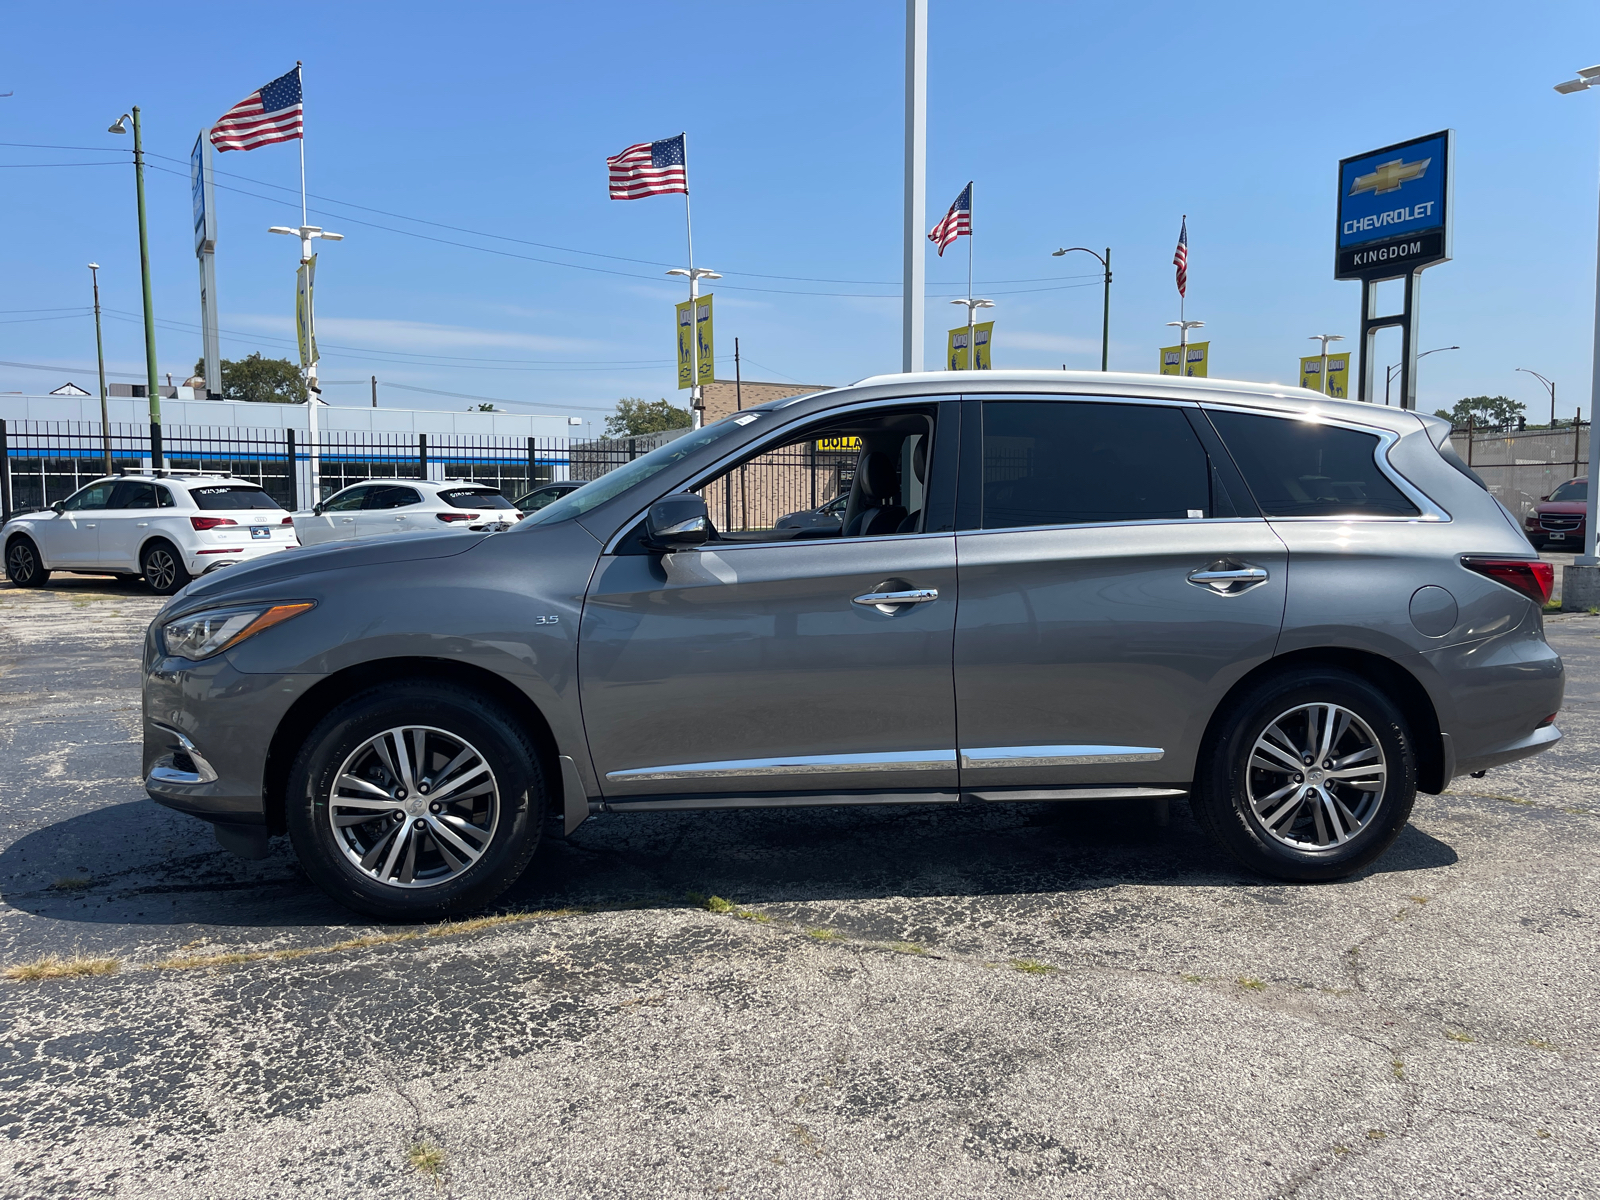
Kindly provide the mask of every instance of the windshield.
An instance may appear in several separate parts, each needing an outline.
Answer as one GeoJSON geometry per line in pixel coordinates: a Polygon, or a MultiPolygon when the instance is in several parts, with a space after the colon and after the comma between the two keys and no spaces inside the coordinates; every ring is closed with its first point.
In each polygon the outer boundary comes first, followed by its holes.
{"type": "Polygon", "coordinates": [[[760,415],[748,410],[742,417],[722,421],[682,436],[580,487],[525,518],[518,528],[570,519],[588,512],[625,491],[683,460],[695,452],[736,431],[760,415]]]}
{"type": "Polygon", "coordinates": [[[263,489],[247,486],[210,486],[198,488],[192,487],[188,490],[200,510],[234,510],[279,509],[279,505],[263,489]]]}
{"type": "Polygon", "coordinates": [[[1573,480],[1560,485],[1549,497],[1549,501],[1587,501],[1587,480],[1573,480]]]}
{"type": "Polygon", "coordinates": [[[460,488],[441,491],[439,495],[441,500],[452,507],[462,509],[510,509],[514,507],[502,494],[495,490],[487,488],[460,488]]]}

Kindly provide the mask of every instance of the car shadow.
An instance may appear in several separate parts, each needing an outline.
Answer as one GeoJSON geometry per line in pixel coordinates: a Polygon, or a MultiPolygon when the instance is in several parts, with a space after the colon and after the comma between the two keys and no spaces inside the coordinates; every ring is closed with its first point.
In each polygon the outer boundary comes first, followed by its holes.
{"type": "MultiPolygon", "coordinates": [[[[691,897],[719,895],[743,904],[839,902],[900,898],[943,898],[1079,892],[1130,884],[1175,887],[1278,889],[1292,887],[1245,873],[1212,848],[1181,801],[1172,805],[1170,823],[1159,827],[1144,804],[1094,802],[992,806],[975,802],[958,806],[729,811],[595,816],[567,839],[552,826],[527,872],[494,907],[507,910],[582,908],[600,910],[683,904],[691,897]]],[[[52,920],[140,926],[194,923],[216,926],[287,928],[354,923],[360,919],[322,895],[300,870],[286,838],[274,839],[267,859],[249,863],[219,848],[204,825],[144,800],[104,807],[31,832],[0,853],[0,899],[17,910],[52,920]]],[[[1425,870],[1455,864],[1452,847],[1410,825],[1367,875],[1425,870]]]]}

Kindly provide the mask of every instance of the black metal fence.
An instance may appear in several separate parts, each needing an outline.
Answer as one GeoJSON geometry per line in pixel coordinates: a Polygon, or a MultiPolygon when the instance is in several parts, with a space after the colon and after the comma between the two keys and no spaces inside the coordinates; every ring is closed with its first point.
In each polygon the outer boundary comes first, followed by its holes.
{"type": "MultiPolygon", "coordinates": [[[[594,479],[656,447],[660,438],[584,441],[561,438],[501,438],[460,435],[323,432],[314,446],[305,433],[290,429],[166,426],[161,430],[167,468],[225,473],[257,483],[287,509],[311,506],[312,461],[316,461],[320,500],[362,479],[460,479],[493,486],[510,500],[543,483],[562,478],[594,479]]],[[[0,421],[0,507],[4,514],[46,507],[65,498],[90,481],[120,471],[149,470],[152,459],[148,425],[113,425],[103,430],[98,422],[0,421]]]]}

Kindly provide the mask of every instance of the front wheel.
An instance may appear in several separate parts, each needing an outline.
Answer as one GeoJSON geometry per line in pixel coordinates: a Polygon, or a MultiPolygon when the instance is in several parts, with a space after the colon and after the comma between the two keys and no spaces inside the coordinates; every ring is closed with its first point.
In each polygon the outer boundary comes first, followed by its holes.
{"type": "Polygon", "coordinates": [[[434,919],[492,902],[523,873],[537,848],[545,803],[545,785],[532,744],[513,718],[477,694],[454,685],[417,682],[389,685],[356,695],[327,715],[310,734],[291,769],[286,814],[291,840],[306,871],[327,894],[350,908],[386,920],[434,919]]]}
{"type": "Polygon", "coordinates": [[[1194,812],[1211,837],[1244,865],[1263,874],[1291,881],[1318,881],[1345,877],[1370,865],[1395,841],[1410,816],[1416,789],[1415,752],[1405,717],[1391,700],[1365,679],[1332,668],[1317,668],[1268,679],[1228,705],[1202,754],[1193,795],[1194,812]]]}
{"type": "Polygon", "coordinates": [[[192,578],[177,550],[168,542],[158,540],[151,543],[143,550],[140,561],[142,574],[148,587],[157,595],[172,595],[188,584],[192,578]]]}
{"type": "Polygon", "coordinates": [[[42,566],[37,547],[30,537],[19,535],[12,538],[6,549],[5,564],[6,576],[15,587],[40,587],[48,580],[50,572],[42,566]]]}

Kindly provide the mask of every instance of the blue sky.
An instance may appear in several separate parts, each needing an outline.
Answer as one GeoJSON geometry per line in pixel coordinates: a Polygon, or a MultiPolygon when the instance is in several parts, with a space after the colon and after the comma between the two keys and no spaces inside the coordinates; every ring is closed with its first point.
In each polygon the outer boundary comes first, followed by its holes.
{"type": "MultiPolygon", "coordinates": [[[[835,384],[898,368],[904,5],[895,2],[426,5],[398,2],[320,6],[312,19],[212,4],[25,6],[12,11],[0,64],[1,141],[0,158],[8,234],[0,251],[0,360],[61,368],[0,367],[0,390],[44,391],[69,377],[93,390],[88,261],[100,262],[109,369],[143,378],[133,173],[125,163],[129,140],[104,133],[115,116],[140,103],[153,170],[148,178],[159,363],[181,380],[200,353],[186,158],[198,131],[255,88],[305,60],[309,181],[315,222],[348,236],[322,249],[317,285],[323,376],[333,403],[365,403],[372,373],[386,406],[461,408],[469,401],[396,386],[536,403],[594,417],[621,396],[674,397],[672,307],[684,290],[661,273],[684,258],[682,198],[608,201],[603,160],[632,142],[688,131],[697,264],[718,268],[718,375],[731,377],[733,337],[740,336],[747,377],[835,384]]],[[[1181,214],[1188,213],[1191,244],[1188,316],[1207,321],[1213,376],[1291,380],[1310,333],[1356,334],[1360,286],[1331,279],[1337,159],[1448,126],[1457,130],[1455,259],[1424,274],[1421,346],[1461,345],[1422,364],[1421,405],[1430,410],[1472,393],[1507,393],[1547,413],[1543,388],[1514,368],[1528,366],[1558,380],[1560,414],[1589,405],[1600,93],[1561,97],[1550,86],[1600,58],[1600,7],[1563,1],[1511,10],[1500,4],[967,4],[931,0],[928,169],[929,223],[974,178],[978,292],[995,298],[997,367],[1097,367],[1101,295],[1089,256],[1049,257],[1058,245],[1113,247],[1112,368],[1151,371],[1178,310],[1170,260],[1181,214]]],[[[218,283],[225,356],[290,354],[296,244],[265,227],[298,223],[296,145],[221,155],[220,224],[218,283]]],[[[965,243],[929,261],[928,345],[935,365],[965,279],[965,243]]]]}

